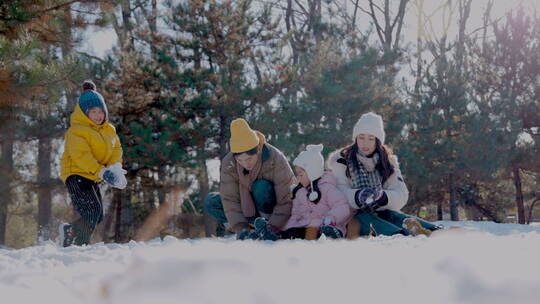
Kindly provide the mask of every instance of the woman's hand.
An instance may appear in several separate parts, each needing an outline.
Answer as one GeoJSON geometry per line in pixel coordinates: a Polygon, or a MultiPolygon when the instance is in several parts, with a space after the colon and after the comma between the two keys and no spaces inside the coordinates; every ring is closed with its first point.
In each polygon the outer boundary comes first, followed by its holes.
{"type": "Polygon", "coordinates": [[[383,196],[386,197],[385,192],[372,187],[368,187],[363,189],[359,190],[355,193],[355,201],[360,210],[366,212],[373,212],[375,208],[381,206],[377,203],[380,203],[383,196]]]}

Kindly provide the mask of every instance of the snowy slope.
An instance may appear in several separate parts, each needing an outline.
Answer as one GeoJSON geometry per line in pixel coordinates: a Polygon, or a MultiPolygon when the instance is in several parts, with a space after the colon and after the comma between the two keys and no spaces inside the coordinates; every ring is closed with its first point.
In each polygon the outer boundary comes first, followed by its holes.
{"type": "Polygon", "coordinates": [[[113,244],[97,244],[86,247],[59,248],[52,243],[18,250],[0,248],[0,303],[130,303],[235,303],[423,303],[540,303],[540,226],[528,226],[482,222],[444,222],[446,226],[458,225],[464,228],[437,233],[430,237],[381,237],[351,241],[320,240],[315,242],[298,241],[264,242],[246,241],[242,242],[226,239],[180,240],[173,238],[145,243],[113,244]]]}

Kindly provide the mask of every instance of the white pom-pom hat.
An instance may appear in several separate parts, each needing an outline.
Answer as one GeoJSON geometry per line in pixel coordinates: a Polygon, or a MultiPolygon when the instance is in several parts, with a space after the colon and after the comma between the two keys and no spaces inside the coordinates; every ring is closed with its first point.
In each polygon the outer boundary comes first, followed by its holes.
{"type": "Polygon", "coordinates": [[[356,142],[356,139],[359,134],[366,134],[374,136],[380,140],[381,144],[385,144],[385,133],[384,128],[383,121],[381,116],[373,112],[369,112],[362,115],[355,125],[353,131],[353,141],[356,142]]]}
{"type": "Polygon", "coordinates": [[[324,159],[321,153],[324,147],[321,143],[317,145],[308,145],[305,151],[302,151],[294,160],[292,165],[302,168],[307,174],[311,184],[311,191],[308,196],[309,200],[314,202],[318,200],[320,196],[320,193],[314,189],[313,182],[319,178],[324,174],[324,159]]]}
{"type": "Polygon", "coordinates": [[[324,172],[324,159],[321,153],[324,147],[321,143],[317,145],[308,145],[305,151],[303,151],[294,159],[293,164],[295,166],[301,167],[307,174],[310,181],[314,181],[322,176],[324,172]]]}

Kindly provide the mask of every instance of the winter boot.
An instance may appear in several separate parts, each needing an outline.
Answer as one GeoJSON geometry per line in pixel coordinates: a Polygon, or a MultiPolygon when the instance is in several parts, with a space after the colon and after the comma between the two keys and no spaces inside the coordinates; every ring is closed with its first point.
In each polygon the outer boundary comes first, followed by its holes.
{"type": "Polygon", "coordinates": [[[360,224],[359,220],[355,217],[354,217],[348,222],[347,227],[347,231],[346,238],[350,240],[353,240],[359,237],[360,228],[360,224]]]}
{"type": "Polygon", "coordinates": [[[319,230],[318,227],[306,227],[305,236],[305,240],[317,240],[319,230]]]}
{"type": "Polygon", "coordinates": [[[412,235],[414,236],[419,235],[423,235],[430,236],[432,232],[431,230],[426,229],[421,225],[419,221],[414,218],[410,217],[411,218],[406,218],[403,222],[403,223],[402,227],[406,230],[412,235]]]}
{"type": "Polygon", "coordinates": [[[325,225],[321,227],[321,234],[323,234],[327,237],[334,239],[337,239],[342,237],[342,233],[334,226],[330,225],[325,225]]]}
{"type": "Polygon", "coordinates": [[[59,245],[63,247],[68,247],[74,244],[76,234],[73,228],[73,225],[66,223],[61,223],[59,227],[59,245]]]}

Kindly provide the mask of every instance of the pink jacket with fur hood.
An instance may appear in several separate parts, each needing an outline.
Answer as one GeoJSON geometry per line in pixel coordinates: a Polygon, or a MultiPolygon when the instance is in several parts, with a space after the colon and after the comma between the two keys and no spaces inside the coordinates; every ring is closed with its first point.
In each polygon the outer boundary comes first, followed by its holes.
{"type": "Polygon", "coordinates": [[[330,172],[325,172],[318,183],[318,187],[321,193],[321,200],[316,204],[307,199],[308,190],[304,187],[298,190],[292,203],[293,204],[290,218],[284,229],[299,227],[321,227],[323,218],[327,216],[331,217],[337,228],[345,235],[346,233],[346,225],[352,215],[353,211],[350,207],[344,194],[339,191],[336,185],[337,184],[335,176],[330,172]]]}

